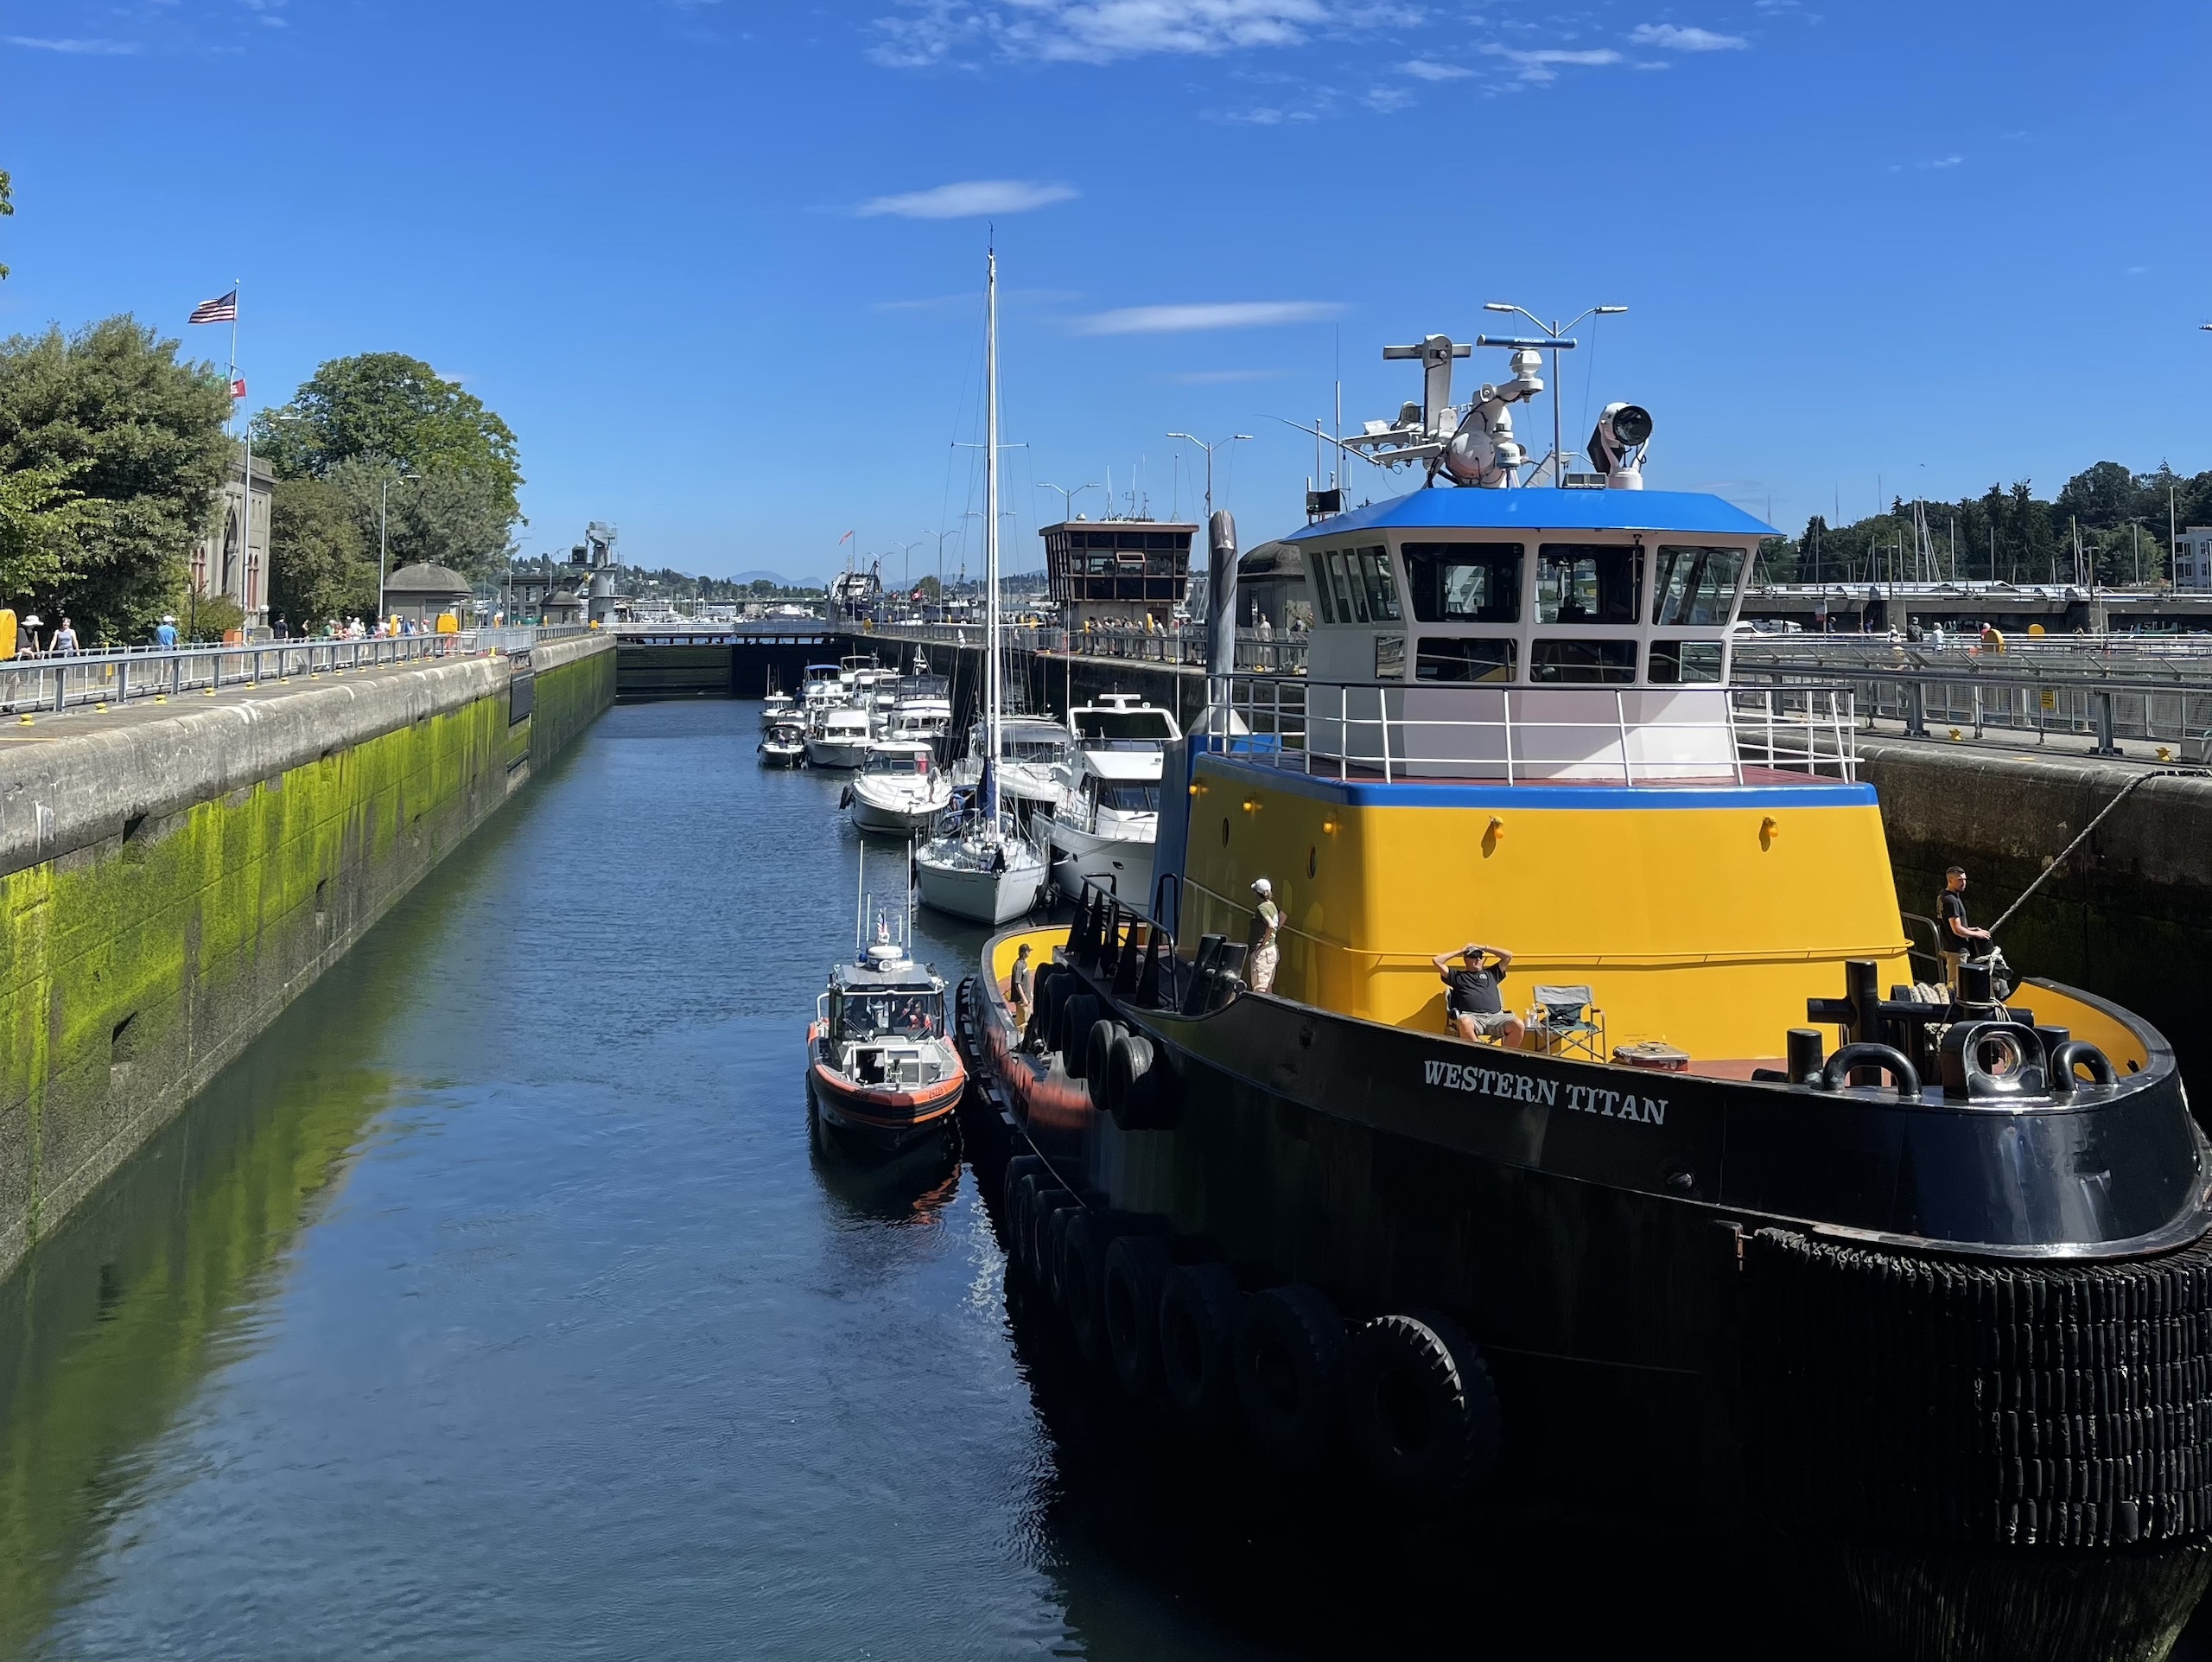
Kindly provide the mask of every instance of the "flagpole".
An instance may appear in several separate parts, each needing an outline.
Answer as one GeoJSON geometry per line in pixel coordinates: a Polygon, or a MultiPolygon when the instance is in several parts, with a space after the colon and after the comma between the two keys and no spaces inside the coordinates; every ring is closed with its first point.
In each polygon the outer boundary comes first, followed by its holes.
{"type": "MultiPolygon", "coordinates": [[[[244,481],[242,516],[241,627],[242,635],[250,614],[254,570],[251,558],[251,470],[252,448],[250,422],[244,398],[237,398],[244,445],[244,481]]],[[[238,386],[238,302],[242,294],[242,280],[234,280],[232,330],[232,390],[238,386]]]]}

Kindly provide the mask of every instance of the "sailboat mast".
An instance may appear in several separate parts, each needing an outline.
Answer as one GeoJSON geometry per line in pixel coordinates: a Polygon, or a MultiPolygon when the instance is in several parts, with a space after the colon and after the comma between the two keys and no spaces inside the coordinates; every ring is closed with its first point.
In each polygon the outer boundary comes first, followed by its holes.
{"type": "Polygon", "coordinates": [[[985,401],[985,487],[986,646],[985,682],[988,768],[983,806],[988,836],[996,839],[999,813],[999,767],[1002,742],[1001,719],[998,449],[998,353],[995,249],[988,251],[987,277],[987,351],[985,401]]]}

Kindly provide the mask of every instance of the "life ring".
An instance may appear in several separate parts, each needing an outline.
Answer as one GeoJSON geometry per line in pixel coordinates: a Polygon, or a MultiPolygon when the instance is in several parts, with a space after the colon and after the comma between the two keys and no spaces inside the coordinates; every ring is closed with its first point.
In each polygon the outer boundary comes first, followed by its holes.
{"type": "Polygon", "coordinates": [[[1432,1310],[1384,1315],[1365,1325],[1351,1340],[1345,1371],[1345,1404],[1353,1441],[1368,1471],[1385,1489],[1402,1498],[1431,1500],[1445,1499],[1487,1474],[1498,1457],[1501,1417],[1495,1390],[1478,1348],[1456,1321],[1432,1310]]]}
{"type": "Polygon", "coordinates": [[[1172,1404],[1188,1421],[1201,1426],[1217,1425],[1231,1415],[1237,1401],[1235,1360],[1236,1334],[1244,1296],[1230,1270],[1217,1262],[1209,1261],[1176,1266],[1166,1277],[1160,1294],[1159,1347],[1162,1382],[1172,1404]]]}
{"type": "Polygon", "coordinates": [[[1283,1464],[1301,1468],[1315,1465],[1327,1452],[1340,1414],[1346,1336],[1344,1324],[1326,1296],[1310,1286],[1294,1285],[1268,1289],[1248,1300],[1236,1328],[1235,1370],[1239,1398],[1256,1438],[1283,1464]]]}
{"type": "Polygon", "coordinates": [[[1166,1242],[1153,1236],[1128,1233],[1114,1239],[1105,1251],[1101,1303],[1108,1352],[1116,1378],[1128,1394],[1140,1401],[1149,1397],[1160,1380],[1160,1308],[1164,1284],[1175,1266],[1166,1242]]]}
{"type": "Polygon", "coordinates": [[[1131,1035],[1128,1025],[1109,1017],[1102,1017],[1092,1023],[1084,1049],[1084,1076],[1088,1088],[1087,1093],[1094,1111],[1107,1112],[1106,1095],[1109,1079],[1110,1060],[1116,1044],[1131,1035]]]}

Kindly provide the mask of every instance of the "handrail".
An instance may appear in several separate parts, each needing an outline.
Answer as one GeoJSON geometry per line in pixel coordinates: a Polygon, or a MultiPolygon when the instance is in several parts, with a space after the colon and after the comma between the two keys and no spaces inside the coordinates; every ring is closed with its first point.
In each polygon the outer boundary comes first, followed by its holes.
{"type": "Polygon", "coordinates": [[[0,711],[15,714],[120,704],[137,698],[175,697],[189,691],[212,691],[219,688],[442,659],[469,650],[456,634],[426,634],[346,640],[293,640],[159,651],[62,655],[0,661],[0,711]]]}

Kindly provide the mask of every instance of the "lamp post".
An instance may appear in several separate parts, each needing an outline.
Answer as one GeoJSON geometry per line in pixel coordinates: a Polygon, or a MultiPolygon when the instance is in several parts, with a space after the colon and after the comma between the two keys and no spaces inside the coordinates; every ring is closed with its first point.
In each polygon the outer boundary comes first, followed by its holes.
{"type": "Polygon", "coordinates": [[[1524,308],[1507,302],[1484,302],[1485,311],[1521,315],[1543,331],[1550,341],[1554,440],[1550,459],[1554,487],[1562,484],[1564,469],[1563,439],[1561,430],[1562,392],[1559,379],[1559,343],[1567,331],[1590,315],[1624,315],[1629,309],[1626,306],[1594,306],[1562,325],[1555,321],[1548,324],[1524,308]]]}
{"type": "Polygon", "coordinates": [[[1064,522],[1072,519],[1072,500],[1087,490],[1102,487],[1097,481],[1090,482],[1071,490],[1048,481],[1038,484],[1037,488],[1054,490],[1064,496],[1064,522]]]}
{"type": "Polygon", "coordinates": [[[1205,510],[1209,528],[1212,509],[1212,483],[1213,455],[1216,449],[1224,448],[1236,442],[1249,442],[1253,436],[1242,434],[1234,434],[1211,445],[1185,432],[1171,432],[1166,436],[1173,439],[1183,439],[1198,446],[1205,455],[1205,510]]]}
{"type": "Polygon", "coordinates": [[[421,477],[396,464],[393,471],[385,474],[380,483],[379,539],[379,572],[378,615],[378,628],[382,628],[386,616],[385,584],[388,564],[388,504],[389,485],[393,476],[413,480],[421,477]]]}

